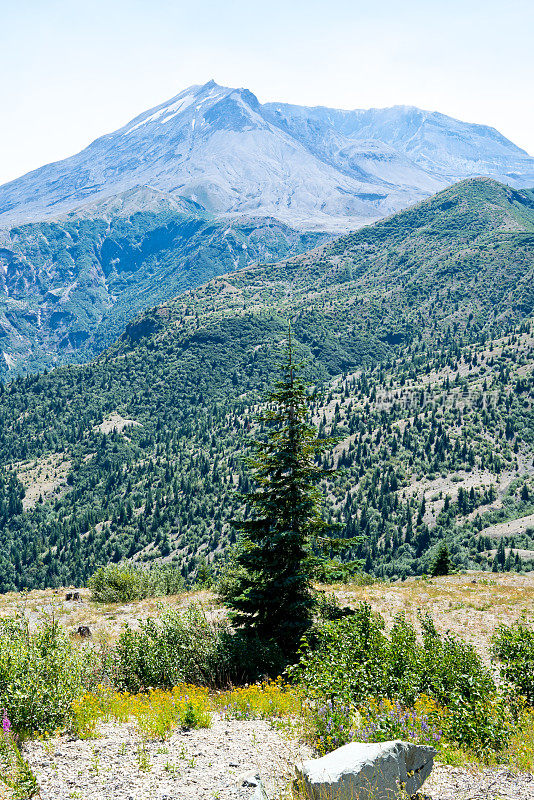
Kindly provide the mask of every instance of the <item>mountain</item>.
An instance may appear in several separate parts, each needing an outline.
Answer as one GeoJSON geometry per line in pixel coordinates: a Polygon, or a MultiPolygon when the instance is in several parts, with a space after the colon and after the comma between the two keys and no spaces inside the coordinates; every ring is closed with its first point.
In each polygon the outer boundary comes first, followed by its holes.
{"type": "Polygon", "coordinates": [[[310,248],[325,240],[324,235],[299,233],[276,220],[267,218],[218,221],[205,214],[195,213],[162,194],[145,188],[131,190],[94,206],[85,207],[83,214],[58,222],[45,222],[23,225],[7,231],[0,239],[0,287],[2,291],[0,306],[0,376],[38,370],[55,364],[87,359],[109,345],[132,317],[147,308],[169,299],[218,275],[229,273],[254,261],[276,260],[310,248]]]}
{"type": "Polygon", "coordinates": [[[0,224],[5,228],[25,222],[52,220],[67,214],[83,215],[88,202],[93,209],[141,186],[164,194],[186,209],[205,211],[224,217],[231,215],[273,217],[293,227],[331,231],[355,229],[428,196],[455,180],[479,173],[495,176],[516,186],[534,184],[534,160],[491,128],[461,122],[442,115],[404,107],[350,111],[260,103],[249,90],[221,87],[212,81],[202,86],[192,86],[165,103],[145,112],[113,133],[100,137],[77,155],[43,167],[0,187],[0,224]]]}
{"type": "Polygon", "coordinates": [[[259,402],[276,377],[290,319],[297,354],[317,392],[309,411],[321,434],[338,436],[338,445],[322,459],[328,518],[347,536],[360,538],[348,554],[372,574],[393,578],[424,572],[444,540],[457,567],[512,569],[533,561],[534,459],[534,192],[511,188],[488,179],[465,180],[410,209],[306,253],[271,264],[253,264],[143,313],[129,324],[114,345],[89,364],[60,367],[47,374],[20,377],[0,390],[0,590],[83,582],[98,564],[129,558],[136,561],[175,560],[189,579],[205,557],[218,566],[236,537],[231,524],[250,485],[243,459],[259,402]]]}
{"type": "Polygon", "coordinates": [[[355,147],[364,143],[377,141],[405,157],[405,161],[451,183],[466,177],[486,175],[516,187],[534,186],[534,159],[491,127],[485,125],[466,123],[436,112],[425,111],[412,106],[395,106],[390,108],[346,111],[321,107],[304,107],[285,104],[270,103],[265,106],[279,126],[292,131],[294,135],[313,144],[319,138],[334,132],[353,142],[355,147]]]}

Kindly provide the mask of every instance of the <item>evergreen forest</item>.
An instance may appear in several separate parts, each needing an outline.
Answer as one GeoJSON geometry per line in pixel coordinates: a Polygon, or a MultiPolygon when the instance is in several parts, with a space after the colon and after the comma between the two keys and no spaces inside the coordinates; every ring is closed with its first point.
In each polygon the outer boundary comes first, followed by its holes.
{"type": "Polygon", "coordinates": [[[316,457],[327,520],[351,545],[324,557],[324,578],[333,581],[363,573],[390,580],[429,572],[445,543],[453,569],[473,568],[498,571],[522,569],[534,560],[534,417],[533,407],[534,303],[534,193],[515,190],[488,179],[470,179],[390,218],[286,260],[246,266],[146,311],[128,323],[119,338],[93,361],[14,378],[0,387],[0,591],[85,583],[99,566],[128,559],[135,563],[169,562],[178,565],[186,582],[223,567],[236,540],[235,518],[246,519],[250,480],[244,459],[252,437],[261,438],[265,391],[275,378],[284,353],[291,320],[295,354],[308,383],[309,418],[322,438],[332,437],[336,442],[316,457]]]}

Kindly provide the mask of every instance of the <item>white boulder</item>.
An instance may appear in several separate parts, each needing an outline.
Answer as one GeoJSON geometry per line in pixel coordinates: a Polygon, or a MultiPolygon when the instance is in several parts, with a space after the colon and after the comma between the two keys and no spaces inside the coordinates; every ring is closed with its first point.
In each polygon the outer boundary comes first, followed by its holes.
{"type": "Polygon", "coordinates": [[[434,748],[397,740],[380,743],[350,743],[341,747],[321,758],[306,760],[297,770],[297,782],[312,800],[397,800],[401,798],[412,797],[431,773],[436,752],[434,748]]]}

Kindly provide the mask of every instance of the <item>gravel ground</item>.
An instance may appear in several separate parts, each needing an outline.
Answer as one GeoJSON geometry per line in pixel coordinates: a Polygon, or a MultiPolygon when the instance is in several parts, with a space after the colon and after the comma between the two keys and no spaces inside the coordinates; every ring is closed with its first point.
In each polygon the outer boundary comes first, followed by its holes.
{"type": "Polygon", "coordinates": [[[534,800],[534,774],[515,774],[506,769],[467,770],[463,768],[452,767],[436,764],[431,775],[424,785],[425,798],[429,800],[534,800]]]}
{"type": "Polygon", "coordinates": [[[143,745],[131,724],[103,724],[100,738],[82,741],[61,737],[44,742],[32,741],[25,746],[24,753],[36,774],[42,790],[42,800],[249,800],[255,789],[245,785],[256,772],[261,775],[270,797],[280,794],[288,784],[294,762],[309,755],[308,750],[261,720],[229,721],[214,719],[212,727],[188,732],[177,731],[167,742],[149,742],[143,745]]]}
{"type": "MultiPolygon", "coordinates": [[[[42,800],[251,800],[254,793],[250,779],[259,772],[266,787],[269,798],[282,798],[289,787],[294,763],[310,756],[308,749],[262,721],[226,721],[215,717],[211,728],[176,733],[167,741],[142,743],[132,724],[103,724],[100,738],[83,741],[61,737],[43,742],[33,741],[26,744],[24,751],[42,787],[42,800]]],[[[479,771],[436,764],[420,798],[426,800],[534,800],[534,776],[529,774],[513,774],[503,768],[479,771]]]]}

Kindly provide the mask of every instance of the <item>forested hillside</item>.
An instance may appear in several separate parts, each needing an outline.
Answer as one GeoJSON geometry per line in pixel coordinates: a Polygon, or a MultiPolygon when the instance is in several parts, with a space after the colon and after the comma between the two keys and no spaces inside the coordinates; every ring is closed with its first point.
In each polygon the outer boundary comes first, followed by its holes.
{"type": "Polygon", "coordinates": [[[255,266],[213,281],[135,319],[111,348],[90,364],[58,368],[51,373],[18,378],[1,390],[0,458],[3,465],[1,514],[0,589],[83,582],[98,564],[120,559],[177,559],[186,577],[193,577],[200,559],[219,560],[236,535],[229,522],[241,506],[236,490],[248,489],[248,477],[241,458],[248,434],[260,435],[253,420],[264,390],[275,378],[290,319],[305,372],[318,391],[309,408],[321,435],[334,434],[340,441],[324,459],[324,490],[328,513],[348,537],[361,537],[346,557],[367,571],[393,578],[426,570],[440,541],[447,540],[455,565],[509,570],[534,557],[533,403],[534,195],[481,178],[460,183],[409,210],[310,253],[270,265],[255,266]]]}
{"type": "Polygon", "coordinates": [[[214,277],[243,267],[255,261],[276,260],[310,248],[326,239],[324,235],[299,233],[273,219],[215,221],[210,216],[182,208],[159,194],[145,189],[86,210],[85,214],[60,221],[22,225],[0,235],[0,283],[3,299],[0,308],[0,375],[6,377],[63,363],[87,360],[113,342],[134,315],[214,277]],[[128,211],[135,203],[145,210],[128,211]]]}

